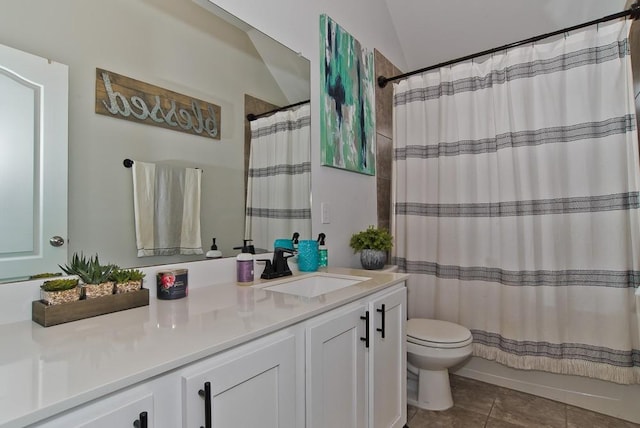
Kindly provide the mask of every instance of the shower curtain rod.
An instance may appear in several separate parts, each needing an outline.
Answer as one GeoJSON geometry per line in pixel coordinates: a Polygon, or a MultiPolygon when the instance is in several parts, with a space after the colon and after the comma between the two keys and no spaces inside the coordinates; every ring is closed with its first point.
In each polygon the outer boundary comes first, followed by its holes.
{"type": "Polygon", "coordinates": [[[281,107],[256,115],[251,113],[246,116],[248,121],[253,121],[257,119],[268,115],[277,112],[289,109],[293,107],[294,107],[305,104],[310,102],[310,100],[307,100],[299,102],[296,103],[281,107]]]}
{"type": "Polygon", "coordinates": [[[634,19],[640,18],[640,5],[637,1],[627,10],[598,19],[549,33],[530,38],[516,42],[480,52],[431,66],[409,72],[391,77],[379,76],[377,82],[380,88],[384,88],[389,82],[436,69],[490,54],[503,51],[515,47],[536,42],[554,36],[569,32],[574,30],[628,16],[634,19]]]}

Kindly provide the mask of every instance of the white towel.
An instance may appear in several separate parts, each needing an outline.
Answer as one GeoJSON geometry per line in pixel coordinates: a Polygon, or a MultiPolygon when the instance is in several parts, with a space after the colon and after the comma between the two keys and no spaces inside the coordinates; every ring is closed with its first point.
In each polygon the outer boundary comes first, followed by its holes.
{"type": "Polygon", "coordinates": [[[201,171],[193,168],[181,168],[135,161],[132,170],[133,179],[134,209],[138,257],[181,254],[186,255],[203,254],[201,240],[200,217],[201,171]]]}

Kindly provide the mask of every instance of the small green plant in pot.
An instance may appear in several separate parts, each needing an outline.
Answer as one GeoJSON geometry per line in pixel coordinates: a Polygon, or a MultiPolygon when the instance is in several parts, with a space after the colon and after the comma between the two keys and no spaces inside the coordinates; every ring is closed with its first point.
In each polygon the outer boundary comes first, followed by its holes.
{"type": "Polygon", "coordinates": [[[118,268],[113,271],[110,278],[115,284],[115,294],[136,291],[142,288],[142,283],[145,275],[142,271],[135,269],[120,269],[118,268]]]}
{"type": "Polygon", "coordinates": [[[74,278],[68,279],[57,279],[45,281],[41,286],[41,300],[48,305],[56,305],[76,301],[80,299],[80,290],[78,287],[78,279],[74,278]]]}
{"type": "Polygon", "coordinates": [[[105,296],[113,294],[113,282],[109,281],[113,270],[118,267],[114,265],[101,265],[97,255],[88,258],[81,254],[74,253],[69,264],[60,267],[64,272],[70,275],[77,275],[83,283],[84,297],[88,299],[105,296]]]}
{"type": "Polygon", "coordinates": [[[366,230],[361,231],[352,235],[350,242],[350,246],[354,251],[354,253],[360,252],[361,263],[364,269],[374,270],[383,268],[386,262],[387,257],[387,253],[393,246],[393,240],[392,236],[387,230],[373,226],[369,226],[366,230]]]}

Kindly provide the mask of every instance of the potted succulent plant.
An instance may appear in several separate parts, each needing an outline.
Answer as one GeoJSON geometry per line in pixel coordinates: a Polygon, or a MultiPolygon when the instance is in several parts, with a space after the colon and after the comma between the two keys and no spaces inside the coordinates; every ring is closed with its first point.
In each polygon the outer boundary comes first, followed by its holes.
{"type": "Polygon", "coordinates": [[[116,294],[133,291],[136,291],[142,288],[142,283],[145,275],[142,271],[135,269],[117,269],[112,272],[110,279],[115,283],[115,292],[116,294]]]}
{"type": "Polygon", "coordinates": [[[113,294],[113,282],[109,281],[113,270],[118,267],[114,265],[101,265],[97,255],[87,258],[82,254],[74,253],[70,263],[64,267],[60,266],[63,271],[70,275],[77,275],[83,283],[82,287],[84,292],[84,298],[88,299],[105,296],[113,294]]]}
{"type": "Polygon", "coordinates": [[[76,301],[80,299],[80,290],[78,287],[78,278],[69,278],[67,279],[56,279],[45,281],[41,286],[41,300],[48,305],[56,305],[76,301]]]}
{"type": "Polygon", "coordinates": [[[383,268],[386,262],[387,257],[387,253],[393,246],[393,239],[391,234],[386,229],[370,226],[365,230],[353,234],[350,240],[350,246],[354,251],[354,253],[360,252],[361,263],[364,269],[374,270],[383,268]]]}

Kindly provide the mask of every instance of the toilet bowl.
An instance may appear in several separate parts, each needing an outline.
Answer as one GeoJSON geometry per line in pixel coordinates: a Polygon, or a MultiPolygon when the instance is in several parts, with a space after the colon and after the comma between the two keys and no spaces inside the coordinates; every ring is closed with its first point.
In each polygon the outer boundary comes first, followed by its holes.
{"type": "Polygon", "coordinates": [[[418,391],[416,400],[408,398],[409,404],[428,410],[444,410],[450,408],[453,404],[449,380],[448,369],[462,362],[472,355],[472,336],[470,330],[460,325],[445,321],[425,319],[409,319],[407,323],[407,358],[409,370],[418,374],[418,391]]]}

